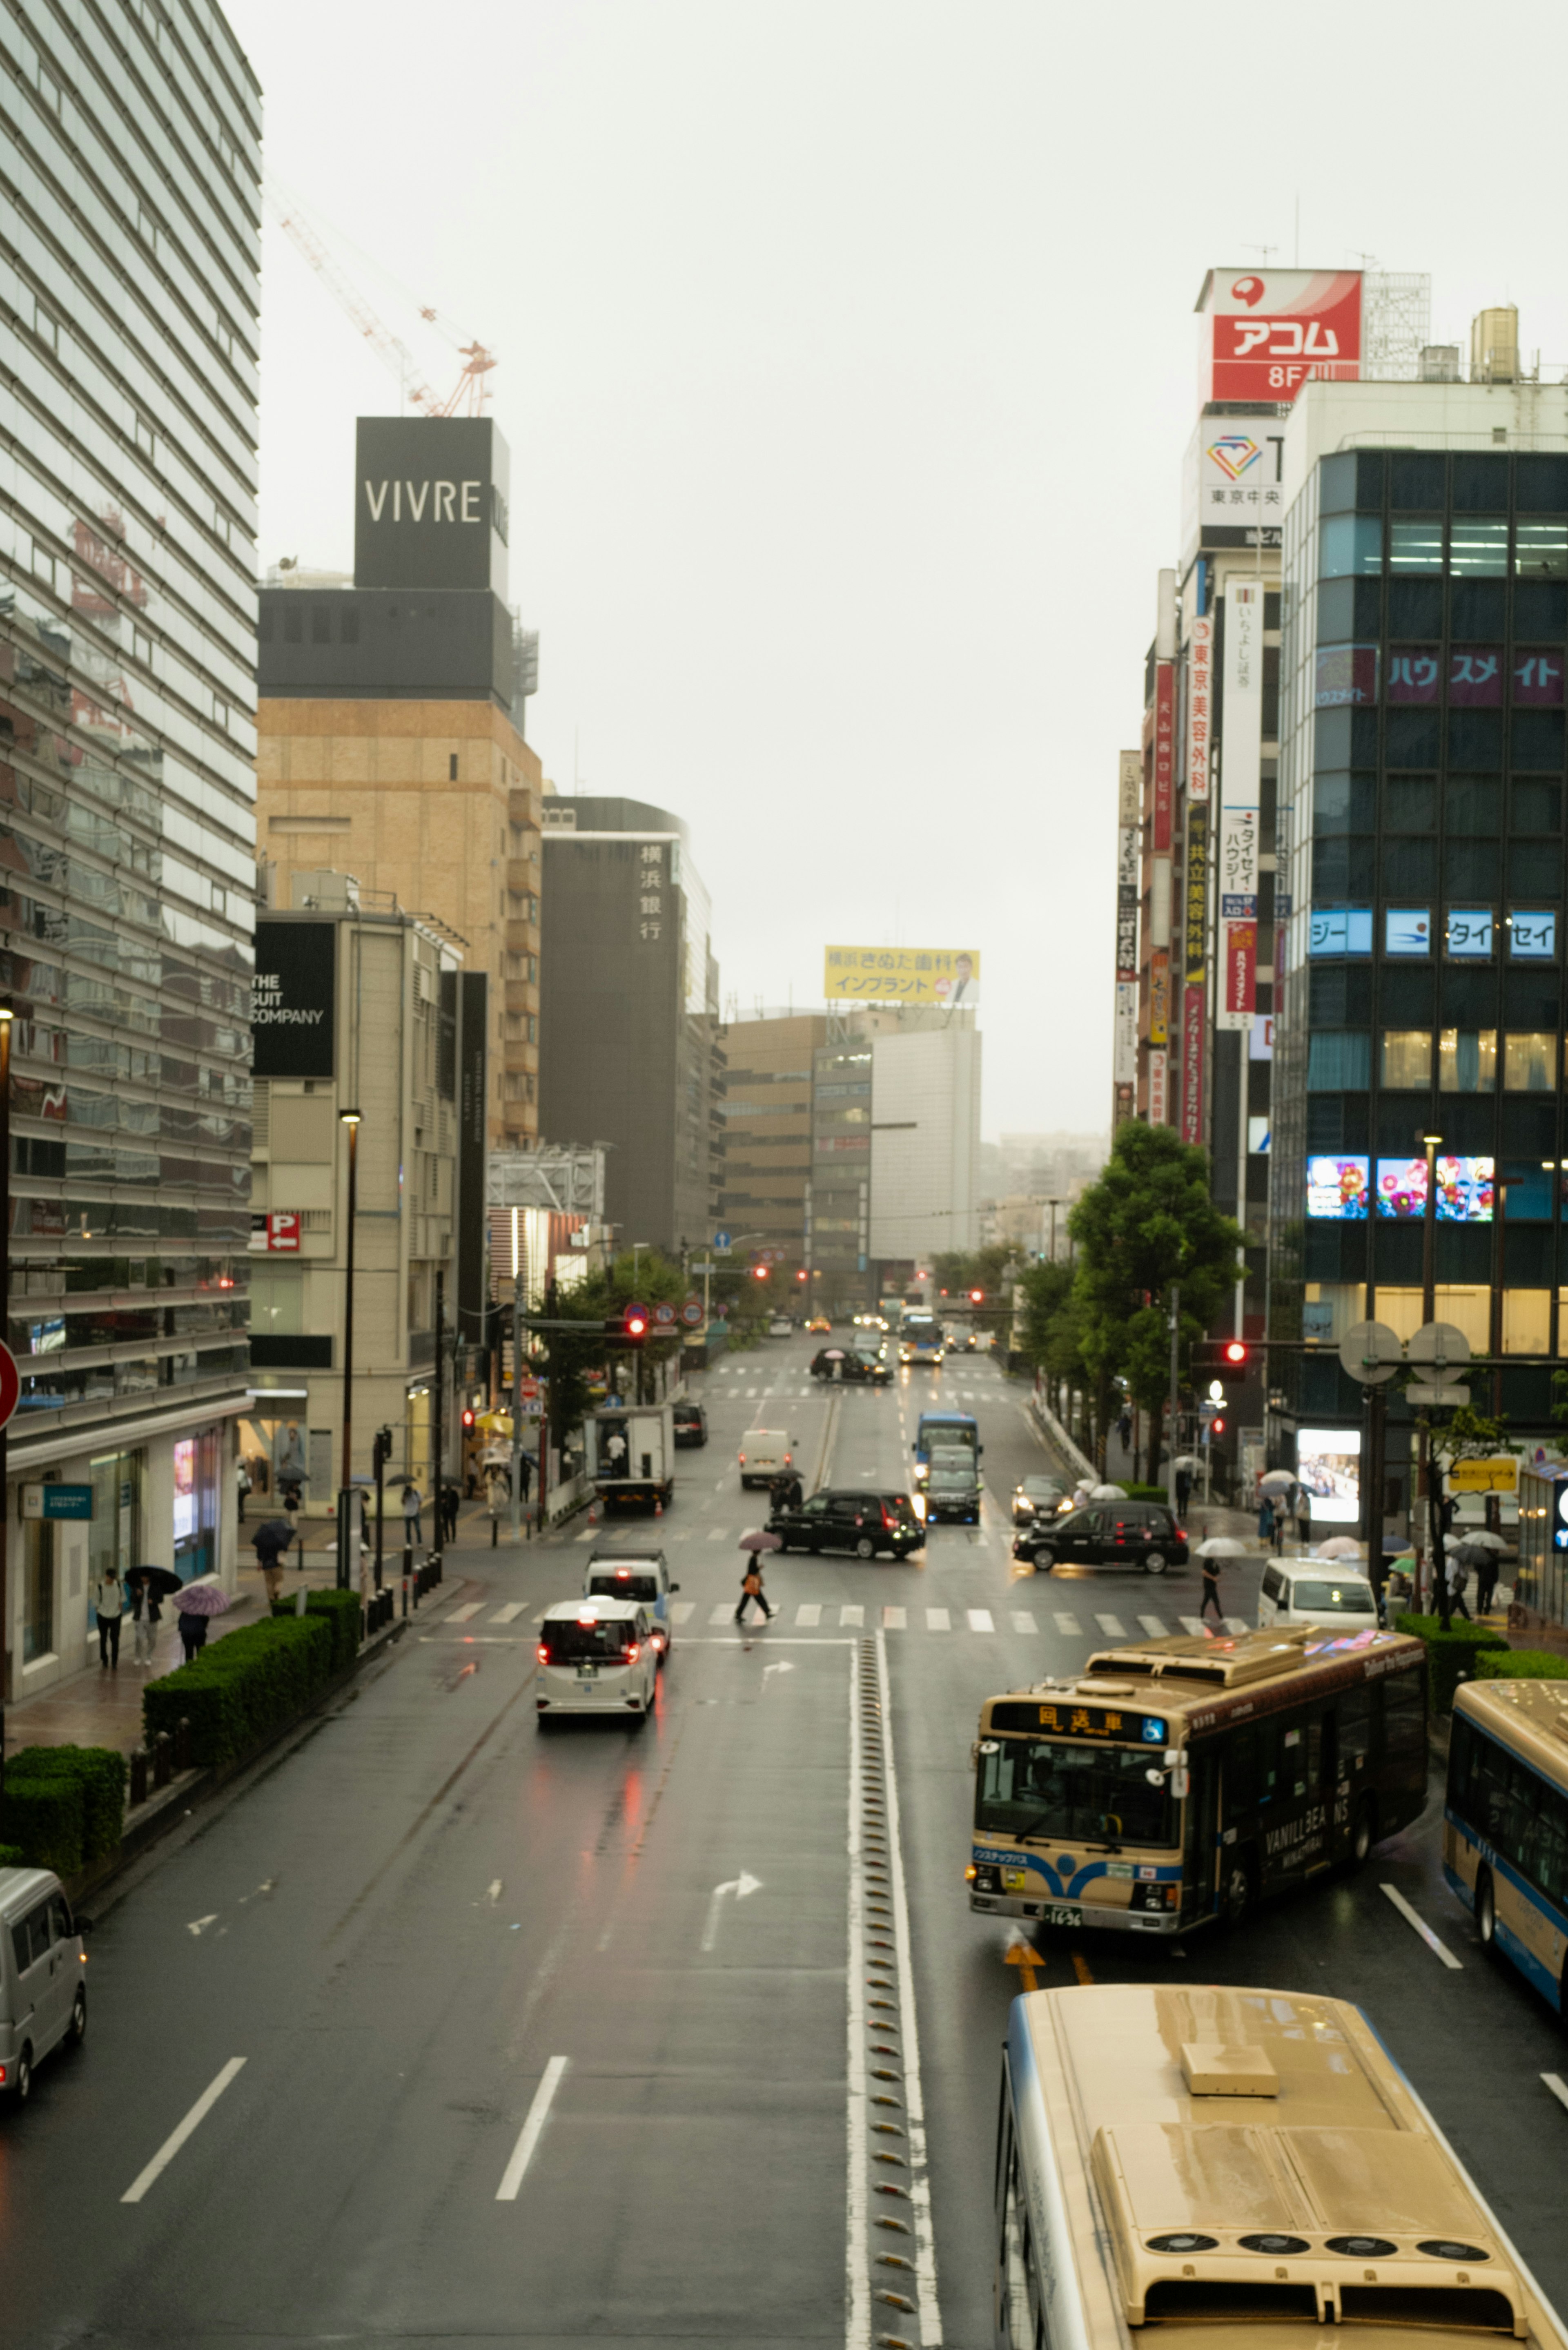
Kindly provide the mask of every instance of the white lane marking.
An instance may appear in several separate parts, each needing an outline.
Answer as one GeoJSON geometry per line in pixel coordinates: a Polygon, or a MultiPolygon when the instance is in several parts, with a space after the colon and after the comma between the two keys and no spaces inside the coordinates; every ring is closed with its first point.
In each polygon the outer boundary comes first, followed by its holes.
{"type": "Polygon", "coordinates": [[[716,1527],[710,1530],[707,1538],[711,1541],[719,1541],[727,1538],[728,1529],[722,1527],[716,1527]]]}
{"type": "Polygon", "coordinates": [[[1243,1636],[1254,1628],[1245,1619],[1235,1617],[1226,1617],[1224,1622],[1226,1630],[1233,1636],[1243,1636]]]}
{"type": "Polygon", "coordinates": [[[193,1938],[199,1938],[206,1927],[217,1921],[221,1913],[210,1913],[193,1921],[189,1921],[187,1929],[193,1938]]]}
{"type": "Polygon", "coordinates": [[[694,1612],[695,1603],[681,1601],[672,1603],[671,1613],[673,1623],[678,1626],[682,1625],[690,1620],[694,1612]]]}
{"type": "Polygon", "coordinates": [[[1010,1617],[1014,1633],[1027,1636],[1037,1635],[1039,1627],[1034,1616],[1028,1611],[1013,1610],[1010,1617]]]}
{"type": "Polygon", "coordinates": [[[493,1906],[498,1902],[503,1887],[503,1881],[498,1877],[491,1881],[487,1888],[487,1898],[493,1906]]]}
{"type": "Polygon", "coordinates": [[[1119,1639],[1126,1637],[1123,1625],[1116,1616],[1107,1614],[1096,1614],[1095,1619],[1102,1633],[1111,1638],[1119,1639]]]}
{"type": "Polygon", "coordinates": [[[1445,1966],[1451,1970],[1462,1970],[1462,1963],[1443,1943],[1397,1887],[1385,1882],[1379,1888],[1445,1966]]]}
{"type": "Polygon", "coordinates": [[[244,2067],[248,2059],[238,2057],[229,2060],[120,2199],[123,2203],[139,2203],[244,2067]]]}
{"type": "Polygon", "coordinates": [[[716,1605],[711,1611],[708,1620],[711,1625],[722,1624],[732,1616],[733,1610],[730,1604],[726,1602],[716,1605]]]}
{"type": "Polygon", "coordinates": [[[882,1609],[882,1622],[884,1628],[902,1630],[908,1627],[908,1613],[905,1607],[887,1604],[882,1609]]]}
{"type": "Polygon", "coordinates": [[[504,1625],[512,1622],[524,1613],[524,1603],[510,1603],[497,1610],[488,1620],[494,1625],[504,1625]]]}
{"type": "Polygon", "coordinates": [[[984,1609],[971,1608],[967,1611],[968,1625],[971,1631],[978,1633],[993,1633],[995,1627],[991,1612],[984,1609]]]}
{"type": "Polygon", "coordinates": [[[1167,1627],[1159,1617],[1152,1615],[1140,1615],[1137,1619],[1141,1628],[1152,1638],[1162,1638],[1168,1636],[1167,1627]]]}
{"type": "Polygon", "coordinates": [[[823,1606],[819,1603],[805,1603],[798,1606],[795,1619],[797,1627],[815,1627],[820,1624],[823,1606]]]}
{"type": "Polygon", "coordinates": [[[711,1951],[715,1947],[722,1901],[725,1896],[733,1895],[737,1903],[762,1888],[762,1882],[742,1870],[736,1879],[725,1881],[715,1887],[711,1895],[701,1946],[704,1951],[711,1951]]]}
{"type": "Polygon", "coordinates": [[[866,2041],[866,2003],[862,1916],[863,1868],[861,1840],[862,1773],[859,1731],[860,1663],[858,1644],[850,1644],[850,1668],[848,1803],[846,1850],[848,1866],[846,2130],[847,2147],[846,2311],[846,2350],[869,2350],[870,2331],[866,2041]]]}
{"type": "Polygon", "coordinates": [[[1204,1625],[1201,1618],[1184,1615],[1178,1619],[1186,1634],[1195,1637],[1202,1637],[1204,1630],[1204,1625]]]}
{"type": "Polygon", "coordinates": [[[897,1963],[909,2163],[909,2192],[916,2232],[918,2291],[921,2338],[926,2350],[940,2350],[943,2340],[939,2297],[929,2182],[909,1916],[901,1846],[900,1816],[891,1719],[891,1690],[885,1634],[876,1634],[882,1697],[882,1749],[898,1960],[897,1963]]]}
{"type": "Polygon", "coordinates": [[[934,1607],[926,1607],[926,1623],[928,1631],[945,1632],[950,1628],[950,1612],[947,1608],[934,1607]]]}
{"type": "Polygon", "coordinates": [[[591,1527],[577,1534],[574,1539],[578,1543],[590,1543],[597,1539],[597,1528],[591,1527]]]}
{"type": "Polygon", "coordinates": [[[472,1602],[461,1606],[453,1610],[441,1621],[448,1624],[466,1622],[481,1613],[483,1602],[472,1602]]]}
{"type": "Polygon", "coordinates": [[[1559,2074],[1543,2073],[1540,2077],[1548,2089],[1560,2103],[1568,2108],[1568,2085],[1559,2074]]]}
{"type": "Polygon", "coordinates": [[[795,1669],[794,1663],[787,1661],[781,1661],[767,1665],[763,1668],[763,1683],[765,1690],[765,1683],[770,1675],[788,1673],[795,1669]]]}
{"type": "Polygon", "coordinates": [[[1054,1627],[1059,1633],[1071,1636],[1081,1636],[1081,1626],[1076,1615],[1057,1611],[1054,1616],[1054,1627]]]}
{"type": "Polygon", "coordinates": [[[515,2200],[524,2177],[539,2141],[549,2111],[569,2061],[564,2054],[551,2057],[531,2104],[520,2135],[498,2187],[495,2200],[515,2200]]]}
{"type": "Polygon", "coordinates": [[[864,1624],[864,1605],[842,1605],[840,1611],[840,1628],[861,1627],[864,1624]]]}

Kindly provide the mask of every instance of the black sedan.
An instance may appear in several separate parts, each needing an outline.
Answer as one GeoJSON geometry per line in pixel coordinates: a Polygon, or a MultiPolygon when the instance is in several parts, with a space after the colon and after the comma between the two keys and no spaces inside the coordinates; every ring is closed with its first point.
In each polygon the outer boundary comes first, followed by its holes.
{"type": "Polygon", "coordinates": [[[846,1550],[866,1560],[886,1552],[898,1560],[923,1545],[924,1532],[909,1496],[903,1492],[831,1489],[815,1493],[798,1508],[774,1513],[768,1529],[779,1537],[782,1550],[846,1550]]]}
{"type": "Polygon", "coordinates": [[[979,1525],[981,1518],[981,1487],[972,1466],[950,1468],[933,1464],[925,1489],[926,1523],[956,1523],[979,1525]]]}
{"type": "Polygon", "coordinates": [[[810,1366],[811,1376],[823,1379],[838,1379],[845,1383],[889,1385],[893,1378],[892,1369],[876,1353],[851,1348],[826,1348],[818,1351],[810,1366]]]}
{"type": "Polygon", "coordinates": [[[1089,1503],[1062,1517],[1037,1522],[1018,1531],[1012,1555],[1047,1573],[1055,1565],[1132,1567],[1155,1575],[1189,1565],[1188,1535],[1168,1509],[1153,1503],[1115,1500],[1089,1503]]]}

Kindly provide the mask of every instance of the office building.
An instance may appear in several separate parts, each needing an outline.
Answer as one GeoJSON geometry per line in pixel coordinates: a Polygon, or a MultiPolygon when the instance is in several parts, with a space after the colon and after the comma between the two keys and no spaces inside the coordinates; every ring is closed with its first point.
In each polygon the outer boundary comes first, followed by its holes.
{"type": "MultiPolygon", "coordinates": [[[[1479,1380],[1478,1404],[1501,1400],[1516,1430],[1549,1425],[1549,1365],[1562,1335],[1563,1049],[1564,660],[1568,639],[1568,421],[1563,393],[1522,374],[1512,317],[1488,314],[1463,382],[1459,350],[1429,351],[1421,381],[1308,385],[1286,429],[1280,807],[1281,986],[1275,1037],[1270,1239],[1271,1335],[1331,1340],[1366,1316],[1407,1335],[1424,1319],[1423,1229],[1428,1190],[1434,1194],[1435,1311],[1483,1351],[1493,1338],[1520,1362],[1479,1380]]],[[[1281,1368],[1277,1434],[1300,1450],[1325,1426],[1354,1433],[1360,1395],[1330,1357],[1281,1368]]],[[[1407,1470],[1391,1426],[1389,1479],[1397,1492],[1407,1470]]]]}
{"type": "MultiPolygon", "coordinates": [[[[456,1309],[461,972],[457,951],[438,930],[391,907],[368,905],[352,878],[328,870],[294,874],[295,908],[258,918],[254,1014],[255,1113],[250,1247],[252,1403],[241,1434],[254,1488],[265,1501],[295,1485],[308,1513],[329,1513],[341,1481],[351,1136],[342,1113],[358,1111],[349,1479],[369,1478],[375,1430],[389,1427],[394,1442],[389,1474],[430,1489],[437,1283],[441,1278],[443,1330],[451,1340],[456,1309]]],[[[450,1427],[442,1438],[448,1469],[454,1459],[450,1427]]]]}
{"type": "Polygon", "coordinates": [[[772,1277],[774,1293],[791,1309],[808,1285],[796,1278],[806,1268],[808,1227],[813,1199],[813,1067],[815,1052],[826,1043],[828,1023],[826,1014],[784,1013],[746,1020],[732,1020],[719,1033],[725,1061],[722,1109],[725,1149],[717,1220],[746,1254],[764,1249],[778,1251],[772,1277]]]}
{"type": "Polygon", "coordinates": [[[870,1253],[882,1284],[889,1290],[913,1276],[938,1253],[972,1251],[980,1244],[981,1040],[973,1011],[921,1011],[865,1006],[851,1015],[871,1045],[870,1253]]]}
{"type": "Polygon", "coordinates": [[[538,1136],[541,767],[523,735],[526,700],[536,683],[536,644],[507,606],[508,460],[504,441],[490,419],[359,419],[356,442],[354,584],[324,585],[322,574],[275,569],[260,593],[258,847],[280,904],[291,903],[290,876],[326,865],[356,877],[369,903],[379,894],[444,929],[459,948],[471,995],[485,983],[486,1124],[492,1148],[524,1146],[538,1136]]]}
{"type": "Polygon", "coordinates": [[[259,86],[220,12],[179,0],[113,18],[36,8],[5,16],[6,502],[0,527],[3,763],[10,880],[0,907],[0,988],[14,1007],[9,1336],[21,1373],[21,1403],[8,1432],[6,1611],[0,1661],[18,1699],[80,1668],[89,1653],[92,1579],[142,1561],[233,1578],[234,1421],[245,1400],[251,1096],[247,1023],[253,931],[256,381],[260,187],[259,86]]]}
{"type": "Polygon", "coordinates": [[[711,951],[709,898],[691,857],[686,826],[670,813],[627,797],[550,795],[544,801],[540,1115],[545,1133],[606,1146],[605,1213],[619,1250],[642,1243],[673,1253],[700,1245],[713,1229],[722,1170],[722,1049],[718,1040],[718,972],[711,951]]]}
{"type": "Polygon", "coordinates": [[[877,1275],[871,1261],[871,1179],[872,1049],[870,1040],[857,1034],[855,1014],[833,1017],[829,1038],[813,1050],[812,1159],[809,1233],[808,1294],[812,1305],[836,1316],[864,1309],[877,1300],[877,1275]]]}

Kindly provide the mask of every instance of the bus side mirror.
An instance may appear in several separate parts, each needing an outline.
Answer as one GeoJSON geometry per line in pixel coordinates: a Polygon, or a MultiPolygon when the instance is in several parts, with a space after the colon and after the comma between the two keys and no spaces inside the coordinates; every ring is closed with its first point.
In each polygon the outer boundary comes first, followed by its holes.
{"type": "Polygon", "coordinates": [[[1167,1749],[1165,1756],[1166,1764],[1170,1773],[1170,1786],[1172,1794],[1179,1800],[1185,1799],[1189,1791],[1189,1774],[1184,1752],[1178,1749],[1167,1749]]]}

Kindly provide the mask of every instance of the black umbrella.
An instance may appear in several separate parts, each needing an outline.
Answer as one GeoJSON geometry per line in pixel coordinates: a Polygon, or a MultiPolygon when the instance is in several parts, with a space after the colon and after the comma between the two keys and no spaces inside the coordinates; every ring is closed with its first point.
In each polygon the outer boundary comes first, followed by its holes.
{"type": "Polygon", "coordinates": [[[258,1534],[265,1534],[273,1537],[279,1547],[284,1547],[295,1539],[296,1529],[286,1518],[275,1517],[264,1523],[257,1530],[258,1534]]]}
{"type": "Polygon", "coordinates": [[[134,1588],[139,1580],[156,1597],[161,1599],[182,1588],[181,1576],[170,1570],[158,1565],[143,1565],[130,1568],[128,1579],[134,1588]]]}

